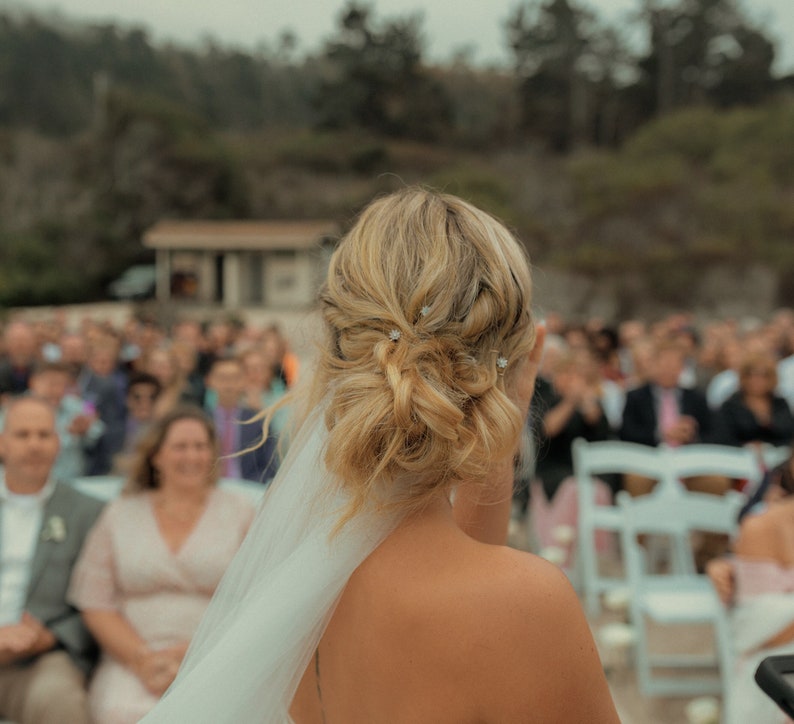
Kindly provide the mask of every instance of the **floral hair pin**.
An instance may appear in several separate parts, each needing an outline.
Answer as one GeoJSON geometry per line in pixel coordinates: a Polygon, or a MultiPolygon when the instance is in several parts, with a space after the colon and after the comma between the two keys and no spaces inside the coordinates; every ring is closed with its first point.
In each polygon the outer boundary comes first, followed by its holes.
{"type": "Polygon", "coordinates": [[[401,331],[395,328],[390,330],[388,337],[389,337],[390,341],[395,342],[396,342],[400,339],[401,335],[401,331]]]}
{"type": "Polygon", "coordinates": [[[496,366],[499,372],[503,373],[508,365],[508,359],[502,355],[499,355],[496,360],[496,366]]]}

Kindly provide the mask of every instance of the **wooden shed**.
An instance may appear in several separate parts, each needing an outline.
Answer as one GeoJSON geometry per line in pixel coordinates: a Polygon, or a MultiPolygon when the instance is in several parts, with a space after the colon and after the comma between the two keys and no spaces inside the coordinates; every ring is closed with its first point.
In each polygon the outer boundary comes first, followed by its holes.
{"type": "Polygon", "coordinates": [[[262,306],[275,309],[306,308],[313,303],[317,289],[327,269],[328,258],[339,233],[338,223],[326,220],[306,221],[178,221],[164,220],[156,224],[144,234],[143,244],[156,251],[157,279],[157,299],[161,302],[193,300],[205,304],[217,304],[230,309],[245,306],[262,306]]]}

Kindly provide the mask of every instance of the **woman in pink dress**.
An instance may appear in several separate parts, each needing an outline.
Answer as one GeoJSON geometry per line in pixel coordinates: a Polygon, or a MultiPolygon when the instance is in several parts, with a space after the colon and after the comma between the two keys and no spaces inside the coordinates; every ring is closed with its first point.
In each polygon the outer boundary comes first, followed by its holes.
{"type": "Polygon", "coordinates": [[[709,564],[707,571],[723,601],[729,605],[735,660],[731,684],[725,694],[725,715],[722,720],[729,724],[780,724],[791,721],[755,683],[754,674],[762,659],[769,655],[794,654],[794,456],[771,473],[763,504],[756,507],[742,519],[739,534],[733,546],[734,557],[730,559],[716,559],[709,564]]]}
{"type": "Polygon", "coordinates": [[[175,676],[191,638],[222,575],[237,550],[253,518],[253,504],[238,495],[215,487],[217,450],[213,426],[200,409],[187,407],[174,409],[154,425],[142,441],[125,495],[107,505],[89,537],[73,574],[70,596],[101,648],[102,657],[89,689],[92,714],[98,724],[122,724],[136,722],[152,708],[175,676]]]}

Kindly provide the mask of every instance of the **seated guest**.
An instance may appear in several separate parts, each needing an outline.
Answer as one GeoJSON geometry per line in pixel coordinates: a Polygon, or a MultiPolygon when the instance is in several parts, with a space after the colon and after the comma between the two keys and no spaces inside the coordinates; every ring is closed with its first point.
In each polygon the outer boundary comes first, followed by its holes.
{"type": "Polygon", "coordinates": [[[776,446],[788,445],[794,436],[794,417],[785,399],[776,395],[777,377],[775,361],[766,355],[752,354],[745,357],[739,366],[739,390],[723,403],[715,419],[713,442],[727,445],[740,446],[750,444],[759,446],[765,443],[776,446]]]}
{"type": "Polygon", "coordinates": [[[81,369],[77,378],[77,385],[80,397],[94,404],[97,413],[104,426],[104,432],[89,456],[87,475],[103,475],[108,473],[112,466],[113,456],[120,450],[123,443],[125,411],[124,399],[128,375],[120,368],[120,339],[104,330],[96,330],[88,346],[86,363],[81,369]]]}
{"type": "MultiPolygon", "coordinates": [[[[245,351],[239,356],[244,372],[245,386],[243,399],[246,406],[256,410],[269,408],[281,399],[286,394],[287,389],[282,379],[275,374],[275,370],[269,363],[264,351],[256,347],[245,351]]],[[[287,420],[288,412],[284,407],[275,412],[271,425],[272,431],[277,435],[282,433],[287,420]]]]}
{"type": "Polygon", "coordinates": [[[95,405],[67,391],[73,384],[71,368],[66,364],[59,362],[38,363],[34,369],[30,379],[30,393],[44,400],[56,411],[56,427],[60,440],[60,450],[53,469],[54,476],[66,482],[88,474],[88,456],[101,438],[105,430],[104,424],[98,417],[95,405]]]}
{"type": "Polygon", "coordinates": [[[125,435],[122,450],[114,457],[114,470],[117,474],[128,472],[139,440],[154,420],[155,404],[161,390],[160,381],[152,375],[145,373],[133,373],[130,378],[126,395],[126,408],[125,435]]]}
{"type": "Polygon", "coordinates": [[[600,404],[609,425],[610,434],[617,431],[621,426],[623,407],[625,403],[625,391],[621,384],[604,376],[603,368],[598,364],[596,356],[589,347],[573,351],[581,373],[584,377],[588,386],[596,392],[600,404]]]}
{"type": "Polygon", "coordinates": [[[37,359],[38,352],[36,336],[31,325],[23,321],[13,321],[8,324],[3,333],[3,353],[0,357],[0,402],[6,397],[21,394],[28,390],[30,374],[37,359]]]}
{"type": "Polygon", "coordinates": [[[609,425],[600,401],[598,387],[591,382],[581,368],[581,357],[573,352],[559,360],[551,378],[551,387],[538,386],[533,404],[542,414],[536,466],[536,475],[542,482],[544,492],[548,500],[552,500],[562,481],[573,475],[573,463],[571,453],[571,444],[578,436],[590,441],[607,439],[609,435],[609,425]]]}
{"type": "Polygon", "coordinates": [[[604,379],[616,382],[622,382],[624,375],[622,371],[619,350],[619,337],[617,331],[609,327],[603,327],[592,333],[592,344],[594,353],[599,362],[601,375],[604,379]]]}
{"type": "Polygon", "coordinates": [[[645,323],[639,320],[633,319],[629,319],[621,322],[618,327],[619,346],[618,353],[620,360],[620,364],[621,374],[624,381],[624,386],[629,387],[627,380],[637,377],[637,371],[635,370],[633,356],[631,351],[636,342],[647,337],[647,331],[645,323]]]}
{"type": "MultiPolygon", "coordinates": [[[[626,441],[652,446],[663,444],[673,446],[708,441],[711,431],[711,415],[704,396],[698,389],[680,387],[679,381],[685,362],[685,352],[677,343],[666,340],[657,344],[650,379],[647,383],[627,392],[619,438],[626,441]]],[[[730,484],[727,479],[701,477],[687,481],[687,486],[694,490],[713,492],[724,492],[730,484]]],[[[655,481],[637,476],[625,476],[624,486],[630,494],[639,494],[647,492],[653,487],[655,481]]]]}
{"type": "Polygon", "coordinates": [[[145,715],[171,683],[208,602],[253,519],[253,505],[241,496],[215,487],[216,440],[213,425],[199,408],[179,406],[151,426],[141,443],[125,495],[109,504],[90,534],[74,571],[69,598],[81,610],[85,623],[101,647],[102,657],[88,692],[93,720],[106,724],[134,723],[145,715]]]}
{"type": "Polygon", "coordinates": [[[275,371],[276,378],[281,379],[287,388],[295,385],[298,379],[299,363],[297,356],[291,351],[288,342],[277,325],[272,325],[264,331],[262,342],[262,349],[275,371]]]}
{"type": "MultiPolygon", "coordinates": [[[[551,385],[540,383],[536,385],[533,405],[540,417],[540,426],[535,474],[541,485],[533,485],[530,503],[530,511],[533,533],[542,549],[554,543],[554,529],[560,526],[575,526],[577,519],[577,491],[573,468],[571,446],[574,440],[580,437],[589,441],[605,440],[609,437],[610,427],[601,402],[598,382],[587,370],[588,365],[594,366],[589,353],[583,355],[582,350],[568,353],[558,360],[551,376],[551,385]]],[[[599,492],[600,502],[607,503],[611,498],[608,488],[602,484],[599,492]]]]}
{"type": "MultiPolygon", "coordinates": [[[[634,389],[648,383],[652,377],[652,370],[655,351],[655,344],[652,338],[645,336],[634,340],[631,346],[627,351],[628,357],[631,363],[631,371],[624,379],[624,388],[627,390],[634,389]]],[[[621,413],[621,425],[622,423],[622,411],[621,413]]]]}
{"type": "Polygon", "coordinates": [[[60,352],[59,361],[69,365],[72,370],[76,383],[76,389],[81,389],[81,381],[80,376],[85,372],[88,356],[88,347],[86,337],[78,332],[66,331],[61,335],[58,344],[60,352]]]}
{"type": "Polygon", "coordinates": [[[175,359],[181,375],[185,380],[187,392],[183,399],[199,406],[203,406],[205,394],[205,387],[204,376],[199,371],[200,352],[193,344],[185,340],[174,340],[171,346],[172,355],[175,359]]]}
{"type": "Polygon", "coordinates": [[[198,406],[200,402],[195,392],[190,386],[178,359],[171,346],[157,346],[148,353],[143,370],[157,378],[161,385],[162,390],[156,402],[155,416],[159,417],[165,414],[175,407],[185,404],[193,404],[198,406]]]}
{"type": "Polygon", "coordinates": [[[263,428],[261,420],[253,420],[258,411],[241,403],[245,387],[245,381],[242,363],[236,357],[219,357],[212,361],[206,381],[209,396],[215,403],[211,411],[218,433],[221,456],[219,462],[221,477],[242,479],[263,482],[273,477],[278,466],[276,436],[270,433],[263,442],[263,428]]]}
{"type": "Polygon", "coordinates": [[[0,475],[0,523],[3,534],[0,538],[0,708],[0,716],[22,724],[89,724],[89,717],[84,687],[85,676],[93,661],[94,647],[76,609],[67,602],[66,593],[72,566],[102,505],[52,477],[52,467],[58,454],[59,443],[53,410],[42,399],[23,397],[12,401],[6,411],[0,445],[4,468],[0,475]]]}
{"type": "MultiPolygon", "coordinates": [[[[552,392],[551,379],[559,361],[568,354],[568,346],[561,335],[546,333],[543,351],[536,380],[532,404],[525,422],[522,437],[521,464],[519,469],[515,471],[513,494],[513,517],[517,520],[525,515],[529,506],[530,489],[535,473],[537,450],[536,420],[541,419],[545,411],[545,403],[540,401],[550,398],[552,392]]],[[[534,508],[537,512],[537,503],[534,508]]],[[[538,497],[543,493],[538,493],[538,497]]]]}
{"type": "Polygon", "coordinates": [[[740,335],[736,333],[725,333],[719,344],[715,360],[721,369],[715,373],[706,388],[706,395],[709,406],[712,410],[718,410],[724,402],[739,390],[740,383],[739,376],[739,368],[744,358],[750,355],[774,358],[775,354],[773,344],[764,332],[746,332],[740,335]]]}
{"type": "MultiPolygon", "coordinates": [[[[711,442],[712,416],[704,396],[698,389],[681,387],[680,380],[685,361],[685,351],[676,341],[665,340],[658,343],[652,369],[650,382],[627,393],[620,435],[622,440],[653,446],[664,444],[672,447],[703,442],[711,442]]],[[[702,570],[708,561],[724,552],[728,544],[727,536],[715,533],[704,533],[696,545],[695,556],[698,570],[702,570]]],[[[723,495],[732,485],[731,479],[726,476],[709,474],[689,477],[682,481],[689,491],[723,495]]],[[[652,490],[657,481],[637,474],[625,474],[623,478],[623,487],[631,495],[645,494],[652,490]]]]}

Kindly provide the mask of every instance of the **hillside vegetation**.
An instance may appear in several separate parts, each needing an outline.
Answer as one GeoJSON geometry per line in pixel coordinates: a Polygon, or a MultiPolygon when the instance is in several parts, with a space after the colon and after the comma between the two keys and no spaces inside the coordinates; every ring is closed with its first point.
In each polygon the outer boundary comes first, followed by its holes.
{"type": "Polygon", "coordinates": [[[0,230],[0,305],[65,302],[101,298],[106,282],[128,264],[148,258],[139,241],[144,230],[161,218],[335,218],[346,224],[372,195],[415,182],[464,195],[514,226],[537,263],[590,276],[616,275],[626,279],[621,308],[630,313],[636,294],[651,295],[666,304],[683,304],[705,267],[763,264],[779,273],[777,303],[794,303],[794,168],[794,108],[789,79],[772,76],[773,47],[762,30],[749,24],[733,0],[698,0],[661,11],[647,1],[640,16],[650,40],[646,55],[632,58],[617,33],[570,0],[518,4],[505,24],[506,41],[514,56],[513,68],[475,68],[464,54],[439,67],[426,64],[419,19],[377,20],[366,6],[351,3],[340,17],[338,32],[315,57],[295,57],[293,39],[285,35],[278,47],[249,54],[208,44],[200,50],[153,46],[142,30],[58,25],[37,16],[0,16],[0,230]]]}

